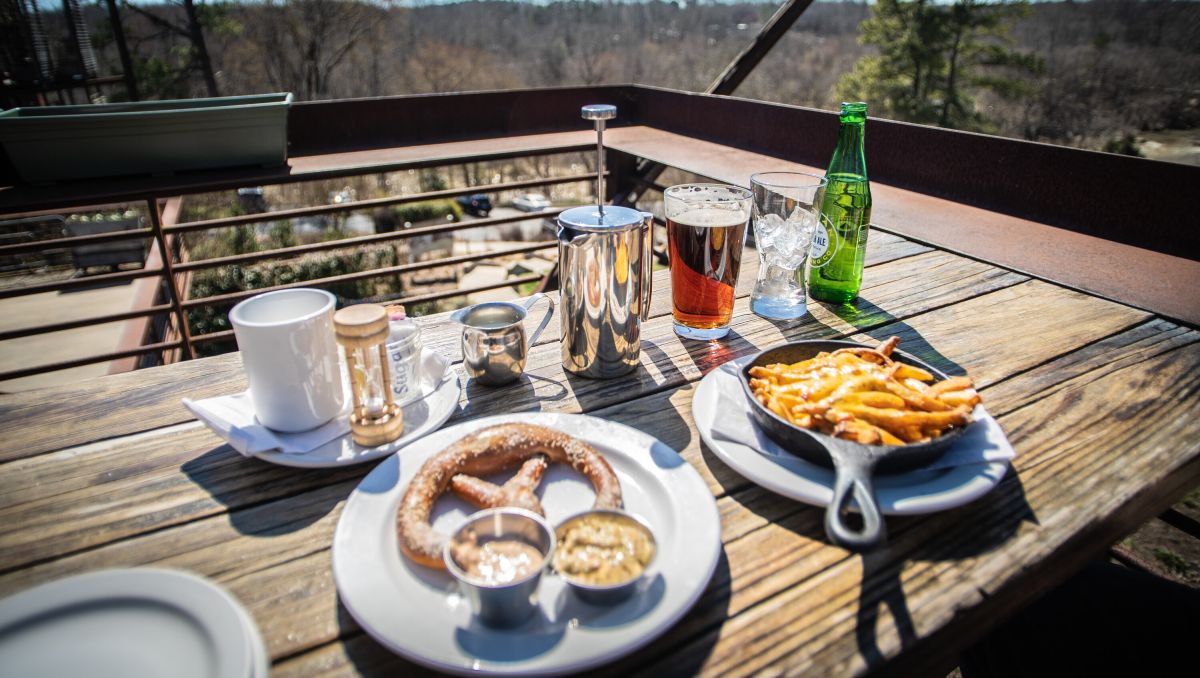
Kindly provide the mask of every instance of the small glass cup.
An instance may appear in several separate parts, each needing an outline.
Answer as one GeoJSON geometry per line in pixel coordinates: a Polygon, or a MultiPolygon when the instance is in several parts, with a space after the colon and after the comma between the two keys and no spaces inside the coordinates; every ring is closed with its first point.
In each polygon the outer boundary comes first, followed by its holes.
{"type": "Polygon", "coordinates": [[[663,194],[668,236],[674,325],[675,333],[684,338],[698,340],[719,340],[728,333],[734,305],[735,293],[746,229],[751,210],[751,192],[743,188],[717,184],[689,184],[669,187],[663,194]]]}
{"type": "Polygon", "coordinates": [[[826,184],[826,178],[800,172],[769,172],[755,174],[751,177],[753,196],[753,226],[760,265],[750,304],[752,312],[767,319],[790,320],[798,318],[807,313],[805,266],[816,227],[820,203],[826,184]]]}

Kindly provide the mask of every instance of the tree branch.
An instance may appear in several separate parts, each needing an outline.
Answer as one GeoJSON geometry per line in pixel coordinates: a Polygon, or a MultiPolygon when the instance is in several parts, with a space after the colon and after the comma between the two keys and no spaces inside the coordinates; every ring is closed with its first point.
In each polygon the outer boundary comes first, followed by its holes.
{"type": "Polygon", "coordinates": [[[173,23],[130,3],[124,2],[123,7],[145,18],[157,26],[186,38],[190,38],[190,34],[186,29],[176,25],[173,23]]]}

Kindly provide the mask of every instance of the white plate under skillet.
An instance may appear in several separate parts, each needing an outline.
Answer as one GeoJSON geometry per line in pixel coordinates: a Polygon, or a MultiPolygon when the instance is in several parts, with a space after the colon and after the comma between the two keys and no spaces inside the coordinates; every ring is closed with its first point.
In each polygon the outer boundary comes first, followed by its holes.
{"type": "Polygon", "coordinates": [[[184,572],[151,568],[137,568],[93,572],[45,584],[0,601],[0,676],[127,678],[171,676],[177,678],[267,678],[267,654],[261,638],[248,613],[229,594],[206,579],[184,572]]]}
{"type": "Polygon", "coordinates": [[[405,429],[403,435],[395,441],[374,447],[363,447],[354,443],[349,433],[304,454],[288,454],[273,449],[253,455],[258,459],[285,466],[303,468],[328,468],[363,463],[391,454],[437,429],[453,415],[461,399],[461,384],[455,368],[429,348],[422,352],[423,375],[421,381],[422,397],[403,406],[405,429]]]}
{"type": "MultiPolygon", "coordinates": [[[[693,417],[702,439],[718,458],[747,479],[771,491],[794,500],[823,507],[832,500],[834,475],[832,470],[787,453],[773,454],[763,452],[747,445],[713,436],[712,424],[720,414],[719,400],[721,391],[736,393],[737,400],[744,400],[737,370],[751,358],[743,358],[711,371],[700,381],[693,399],[693,417]]],[[[1006,473],[1010,462],[998,460],[934,470],[916,469],[905,473],[875,476],[874,483],[880,510],[887,515],[918,515],[940,511],[966,504],[984,495],[997,485],[1006,473]]],[[[975,414],[989,419],[988,427],[1003,440],[1003,433],[981,406],[975,414]]]]}
{"type": "MultiPolygon", "coordinates": [[[[380,463],[351,494],[337,526],[332,547],[334,577],[342,602],[365,631],[389,649],[417,663],[442,671],[480,675],[552,675],[575,672],[609,662],[644,646],[676,623],[701,595],[713,573],[721,551],[719,515],[712,494],[698,473],[672,449],[646,433],[596,417],[548,413],[502,415],[465,422],[428,436],[380,463]],[[538,611],[523,625],[510,629],[492,629],[474,620],[453,579],[447,573],[412,563],[399,553],[395,517],[404,489],[425,460],[464,436],[483,427],[515,420],[555,428],[591,443],[608,460],[620,479],[625,509],[645,519],[658,539],[658,555],[633,598],[612,607],[595,607],[579,601],[558,576],[547,572],[541,582],[538,611]]],[[[589,483],[567,466],[556,464],[549,468],[538,491],[549,522],[555,525],[570,514],[590,508],[595,498],[589,483]]],[[[473,509],[451,495],[442,497],[434,508],[434,528],[449,534],[473,509]]]]}

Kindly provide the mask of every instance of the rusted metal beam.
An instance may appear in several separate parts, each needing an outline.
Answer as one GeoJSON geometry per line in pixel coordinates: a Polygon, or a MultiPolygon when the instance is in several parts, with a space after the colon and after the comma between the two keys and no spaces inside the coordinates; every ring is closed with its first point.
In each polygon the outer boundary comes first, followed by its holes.
{"type": "Polygon", "coordinates": [[[557,247],[556,242],[542,242],[531,245],[458,256],[411,264],[405,264],[355,273],[327,277],[226,294],[187,300],[183,304],[184,309],[188,309],[233,303],[263,293],[285,289],[319,286],[374,278],[502,257],[506,256],[524,254],[557,247]]]}
{"type": "MultiPolygon", "coordinates": [[[[16,186],[0,192],[0,214],[37,212],[48,209],[57,210],[106,202],[125,202],[234,189],[242,187],[293,183],[454,165],[472,162],[485,162],[584,151],[594,148],[594,141],[584,134],[560,133],[486,138],[436,144],[380,145],[364,149],[334,149],[321,155],[300,155],[294,147],[286,165],[266,168],[231,168],[182,172],[169,176],[148,176],[69,181],[52,186],[16,186]]],[[[16,180],[0,176],[0,186],[16,180]]],[[[327,130],[338,129],[326,120],[323,127],[327,130]]],[[[393,117],[391,127],[405,127],[396,123],[393,117]]]]}
{"type": "Polygon", "coordinates": [[[440,225],[410,228],[392,232],[360,236],[325,242],[188,262],[177,264],[174,269],[179,272],[213,268],[227,265],[244,264],[267,259],[283,259],[312,253],[409,239],[424,235],[433,235],[544,218],[554,218],[562,209],[511,216],[463,221],[440,225]]]}
{"type": "Polygon", "coordinates": [[[181,341],[180,347],[184,359],[191,359],[193,355],[190,339],[190,330],[185,312],[182,305],[182,296],[178,287],[178,282],[173,270],[173,256],[166,242],[166,235],[163,231],[162,219],[157,199],[150,199],[148,205],[152,227],[161,258],[164,286],[175,316],[181,341]]]}
{"type": "Polygon", "coordinates": [[[173,307],[168,304],[141,309],[103,315],[68,321],[41,325],[0,332],[0,341],[25,337],[109,323],[172,312],[173,307]]]}
{"type": "MultiPolygon", "coordinates": [[[[467,288],[459,288],[409,297],[399,297],[387,300],[386,303],[393,304],[411,304],[469,295],[475,293],[508,287],[512,287],[542,280],[541,276],[536,274],[513,278],[497,283],[467,288]]],[[[218,332],[195,336],[191,339],[193,344],[205,343],[234,337],[234,333],[231,329],[218,332]]]]}
{"type": "MultiPolygon", "coordinates": [[[[753,40],[729,63],[718,77],[706,88],[705,93],[716,95],[731,95],[791,27],[804,11],[812,4],[813,0],[786,0],[763,26],[753,40]]],[[[655,187],[654,181],[665,171],[666,166],[649,160],[640,160],[636,170],[627,177],[627,182],[620,187],[614,199],[614,204],[631,205],[637,201],[642,192],[638,187],[648,183],[655,187]]]]}
{"type": "Polygon", "coordinates": [[[725,95],[732,94],[775,45],[787,32],[804,11],[812,4],[813,0],[787,0],[763,26],[752,42],[730,62],[718,77],[705,91],[710,94],[725,95]]]}
{"type": "Polygon", "coordinates": [[[164,228],[169,233],[193,231],[342,212],[348,212],[409,203],[450,198],[481,193],[492,193],[545,186],[565,184],[591,180],[596,175],[583,173],[558,177],[534,179],[418,193],[410,195],[388,197],[267,212],[183,223],[164,228]]]}
{"type": "Polygon", "coordinates": [[[0,245],[0,256],[14,255],[26,252],[68,248],[76,246],[99,244],[136,238],[146,238],[152,236],[152,231],[149,227],[129,230],[97,234],[66,237],[6,245],[0,245]]]}
{"type": "Polygon", "coordinates": [[[87,357],[34,366],[0,373],[0,381],[15,379],[92,364],[111,361],[150,353],[178,348],[182,347],[182,342],[178,340],[145,345],[138,348],[95,355],[87,357]]]}
{"type": "Polygon", "coordinates": [[[137,269],[77,278],[45,283],[41,283],[12,288],[0,289],[0,299],[16,297],[46,292],[62,291],[92,287],[109,284],[128,282],[139,278],[160,275],[161,269],[137,269]]]}
{"type": "Polygon", "coordinates": [[[513,287],[529,283],[535,283],[541,280],[543,276],[536,274],[507,279],[503,282],[467,288],[463,288],[407,297],[402,297],[395,299],[390,303],[412,304],[470,295],[475,293],[508,287],[513,287]]]}

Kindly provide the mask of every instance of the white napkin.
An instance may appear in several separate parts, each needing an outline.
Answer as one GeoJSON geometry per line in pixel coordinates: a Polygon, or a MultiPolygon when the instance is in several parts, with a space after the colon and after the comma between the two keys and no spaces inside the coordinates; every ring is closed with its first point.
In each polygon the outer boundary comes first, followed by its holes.
{"type": "MultiPolygon", "coordinates": [[[[199,420],[241,454],[248,457],[271,450],[277,450],[286,454],[305,454],[350,432],[348,415],[351,407],[349,397],[344,411],[326,424],[310,430],[296,433],[279,432],[268,428],[258,422],[248,391],[241,393],[198,400],[185,398],[181,401],[199,420]]],[[[424,349],[421,356],[420,376],[421,400],[433,393],[442,382],[453,376],[449,359],[429,349],[424,349]]]]}
{"type": "MultiPolygon", "coordinates": [[[[728,362],[717,368],[718,392],[718,416],[710,427],[715,438],[742,444],[768,456],[795,456],[770,439],[752,418],[749,403],[741,387],[739,372],[749,358],[728,362]]],[[[972,414],[977,421],[939,458],[924,468],[930,470],[1011,460],[1017,455],[996,421],[981,405],[972,414]]]]}

